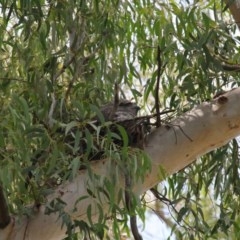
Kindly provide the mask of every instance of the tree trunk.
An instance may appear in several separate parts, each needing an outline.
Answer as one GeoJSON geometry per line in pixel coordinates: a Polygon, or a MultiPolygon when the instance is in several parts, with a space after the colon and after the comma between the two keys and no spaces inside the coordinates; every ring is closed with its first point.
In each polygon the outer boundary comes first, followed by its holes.
{"type": "MultiPolygon", "coordinates": [[[[140,182],[133,187],[136,194],[141,194],[161,181],[165,177],[182,169],[194,161],[200,156],[214,149],[223,145],[240,134],[240,87],[217,97],[209,102],[205,102],[184,114],[170,123],[162,126],[156,129],[149,135],[144,149],[149,156],[152,162],[152,171],[146,175],[144,183],[140,182]],[[161,176],[160,167],[165,170],[166,176],[161,176]]],[[[0,231],[0,240],[7,239],[33,239],[37,240],[44,239],[55,240],[64,238],[66,229],[61,229],[61,224],[57,214],[44,215],[45,207],[43,204],[29,220],[25,218],[18,220],[13,218],[10,224],[4,229],[0,231]]],[[[74,181],[65,184],[57,188],[54,195],[50,196],[48,200],[58,197],[67,204],[65,211],[69,213],[73,219],[87,219],[86,209],[90,203],[94,209],[94,203],[98,200],[89,198],[81,201],[76,205],[77,211],[71,212],[78,198],[82,196],[88,195],[85,185],[85,182],[92,183],[86,171],[81,170],[74,181]]],[[[110,167],[110,161],[106,159],[94,162],[92,166],[94,171],[102,176],[108,176],[111,174],[110,167]]],[[[123,186],[124,178],[118,183],[123,186]]],[[[99,212],[96,211],[92,213],[97,217],[99,212]]],[[[107,210],[107,203],[103,204],[107,210]]]]}

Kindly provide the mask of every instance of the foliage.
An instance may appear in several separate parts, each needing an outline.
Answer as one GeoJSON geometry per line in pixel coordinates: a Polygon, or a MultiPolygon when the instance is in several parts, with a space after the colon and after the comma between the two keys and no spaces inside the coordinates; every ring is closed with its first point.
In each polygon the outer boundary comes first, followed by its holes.
{"type": "MultiPolygon", "coordinates": [[[[226,71],[239,60],[239,39],[236,35],[236,26],[229,23],[229,15],[220,1],[159,1],[145,0],[137,1],[97,0],[87,1],[83,0],[57,1],[51,0],[7,1],[1,0],[0,35],[0,77],[1,101],[0,143],[1,155],[0,180],[7,195],[11,212],[18,215],[31,213],[25,206],[33,201],[37,204],[44,203],[46,195],[53,191],[53,186],[75,177],[83,162],[90,176],[97,181],[100,177],[93,174],[86,160],[93,149],[100,150],[93,144],[97,138],[106,156],[119,160],[112,182],[104,178],[102,186],[94,186],[109,199],[115,237],[118,239],[123,225],[126,229],[127,211],[117,205],[124,199],[112,199],[115,184],[126,165],[130,170],[132,176],[143,177],[150,167],[147,157],[140,151],[130,150],[126,145],[122,149],[112,143],[113,138],[120,138],[109,131],[104,138],[99,139],[99,126],[92,126],[95,130],[91,132],[86,126],[88,120],[99,112],[98,107],[113,99],[113,86],[116,81],[121,87],[121,98],[134,98],[143,108],[142,112],[155,112],[154,93],[159,65],[156,59],[158,46],[161,51],[162,66],[159,92],[161,103],[161,110],[174,109],[176,116],[197,104],[210,98],[221,89],[238,86],[238,71],[226,71]],[[85,141],[87,148],[87,152],[79,154],[79,141],[85,141]],[[74,144],[67,144],[66,140],[69,132],[73,134],[74,144]],[[116,219],[121,216],[122,225],[116,219]]],[[[239,234],[239,205],[238,194],[239,176],[238,143],[234,141],[228,145],[205,156],[195,164],[170,177],[163,193],[170,198],[174,210],[181,202],[181,208],[176,215],[176,226],[172,230],[174,235],[182,239],[218,238],[221,234],[239,234]],[[217,210],[215,219],[213,209],[201,208],[205,204],[210,204],[210,200],[217,210]]],[[[62,209],[65,204],[56,199],[49,205],[49,212],[58,211],[64,222],[71,229],[72,224],[101,238],[106,237],[106,216],[101,215],[98,223],[87,226],[85,222],[72,222],[62,209]]],[[[142,217],[144,209],[136,198],[135,208],[142,217]]],[[[122,129],[120,136],[127,142],[126,135],[122,129]]],[[[91,205],[87,210],[90,223],[91,221],[91,205]]],[[[89,195],[93,195],[95,191],[89,187],[89,195]]],[[[102,212],[99,202],[98,211],[102,212]]],[[[69,229],[69,237],[73,233],[69,229]]],[[[120,197],[123,190],[119,189],[120,197]]],[[[100,201],[99,196],[93,196],[100,201]]],[[[172,117],[168,116],[166,121],[172,117]]]]}

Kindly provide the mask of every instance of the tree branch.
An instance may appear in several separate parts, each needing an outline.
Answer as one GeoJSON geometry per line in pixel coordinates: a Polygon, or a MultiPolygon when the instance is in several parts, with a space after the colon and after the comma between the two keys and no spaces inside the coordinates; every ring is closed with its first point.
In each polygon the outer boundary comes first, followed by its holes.
{"type": "MultiPolygon", "coordinates": [[[[215,98],[209,102],[205,102],[184,114],[173,121],[167,126],[162,125],[161,127],[157,128],[148,136],[145,149],[146,154],[150,157],[152,166],[151,172],[146,174],[144,181],[139,180],[133,187],[133,191],[136,195],[140,195],[161,181],[168,175],[172,174],[182,169],[196,160],[196,158],[212,150],[224,145],[230,140],[234,138],[240,134],[240,88],[236,88],[215,98]],[[161,175],[162,169],[165,169],[165,174],[161,175]]],[[[98,219],[98,209],[96,206],[96,199],[89,195],[86,187],[86,183],[94,186],[91,177],[86,170],[81,170],[73,182],[68,182],[60,186],[56,189],[54,194],[48,197],[48,204],[52,199],[59,198],[66,203],[64,210],[70,216],[72,220],[87,220],[87,214],[86,209],[92,204],[92,211],[93,221],[98,219]],[[77,201],[84,196],[89,196],[85,199],[77,201]]],[[[66,237],[66,228],[62,227],[58,214],[45,215],[46,206],[42,205],[31,219],[20,219],[19,223],[9,224],[7,228],[0,230],[0,236],[5,235],[11,226],[13,229],[8,236],[8,240],[13,240],[20,239],[26,229],[26,236],[30,239],[40,240],[41,239],[60,239],[66,237]]],[[[113,163],[111,159],[103,159],[92,163],[92,172],[103,177],[111,178],[113,163]]],[[[107,200],[103,194],[101,203],[104,211],[107,214],[109,207],[107,200]]],[[[117,186],[124,186],[125,180],[123,175],[119,180],[117,186]]]]}
{"type": "Polygon", "coordinates": [[[230,11],[234,19],[236,24],[237,24],[237,25],[240,30],[240,1],[238,0],[225,0],[226,5],[225,9],[229,8],[230,11]]]}
{"type": "Polygon", "coordinates": [[[135,240],[141,240],[143,239],[140,233],[139,232],[137,225],[137,217],[135,212],[133,212],[132,199],[132,182],[129,174],[127,172],[125,175],[125,199],[126,207],[130,215],[130,225],[132,232],[133,235],[135,240]]]}
{"type": "Polygon", "coordinates": [[[221,65],[223,69],[223,70],[227,71],[238,72],[240,71],[240,64],[236,64],[222,63],[221,65]]]}

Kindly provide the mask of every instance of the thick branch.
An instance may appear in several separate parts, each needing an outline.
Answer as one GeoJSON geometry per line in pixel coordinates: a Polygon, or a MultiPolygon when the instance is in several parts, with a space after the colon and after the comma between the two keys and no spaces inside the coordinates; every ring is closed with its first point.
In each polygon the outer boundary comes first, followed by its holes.
{"type": "MultiPolygon", "coordinates": [[[[140,182],[133,187],[136,194],[141,194],[162,180],[165,176],[161,176],[160,166],[165,169],[167,176],[182,169],[194,161],[200,156],[214,149],[223,145],[240,134],[240,87],[217,97],[210,102],[203,103],[175,120],[171,124],[159,127],[149,135],[145,149],[146,153],[150,156],[152,163],[152,169],[151,173],[147,174],[144,183],[140,182]]],[[[20,221],[21,225],[9,225],[6,231],[12,226],[13,230],[9,236],[9,240],[18,239],[25,234],[25,239],[50,239],[62,239],[65,235],[65,229],[61,229],[61,223],[57,215],[51,214],[50,216],[44,215],[45,206],[41,206],[38,212],[29,219],[20,221]]],[[[85,184],[93,184],[86,171],[81,171],[74,181],[59,187],[50,200],[58,197],[67,204],[65,211],[69,213],[72,219],[87,219],[86,210],[88,205],[92,203],[92,209],[96,209],[95,216],[98,216],[97,208],[95,208],[96,199],[89,196],[87,199],[81,201],[74,205],[79,197],[88,195],[85,184]],[[74,207],[76,211],[72,211],[74,207]]],[[[111,168],[111,162],[106,159],[93,163],[93,171],[103,176],[109,177],[112,173],[111,168]]],[[[102,199],[101,203],[107,212],[108,207],[107,202],[102,199]]],[[[124,177],[119,180],[119,185],[124,186],[124,177]]],[[[0,236],[6,233],[2,230],[0,236]]]]}
{"type": "Polygon", "coordinates": [[[225,0],[226,6],[227,7],[229,8],[232,15],[235,21],[238,26],[239,30],[240,28],[240,1],[238,0],[225,0]]]}

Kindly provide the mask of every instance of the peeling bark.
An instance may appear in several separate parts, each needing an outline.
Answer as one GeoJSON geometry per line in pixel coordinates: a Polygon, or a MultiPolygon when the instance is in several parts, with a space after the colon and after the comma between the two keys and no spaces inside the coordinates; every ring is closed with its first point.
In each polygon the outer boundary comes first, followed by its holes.
{"type": "MultiPolygon", "coordinates": [[[[182,169],[206,153],[223,145],[240,134],[240,88],[237,88],[221,95],[209,102],[205,102],[184,114],[167,125],[155,129],[148,137],[147,143],[144,149],[151,159],[152,163],[152,169],[151,173],[147,174],[144,183],[140,182],[133,187],[136,194],[141,194],[161,181],[165,176],[160,175],[160,167],[164,169],[167,175],[172,174],[182,169]]],[[[66,228],[61,229],[61,223],[56,214],[44,215],[45,206],[41,206],[35,214],[29,219],[24,218],[19,221],[13,221],[4,229],[0,231],[0,240],[9,239],[33,239],[37,240],[44,239],[62,239],[65,235],[66,228]],[[10,234],[7,233],[12,226],[10,234]]],[[[79,202],[76,206],[77,210],[73,212],[73,207],[79,197],[88,195],[85,186],[86,183],[90,184],[90,180],[86,171],[81,170],[76,178],[74,182],[67,183],[57,188],[54,195],[50,196],[48,200],[58,197],[67,204],[65,211],[69,213],[73,219],[87,219],[86,210],[88,205],[92,204],[93,208],[95,199],[89,197],[85,200],[79,202]]],[[[93,170],[97,173],[103,176],[110,176],[110,160],[104,159],[93,163],[93,170]]],[[[118,183],[124,187],[124,177],[118,183]]],[[[108,208],[107,203],[103,203],[103,207],[108,208]]],[[[97,217],[97,210],[93,213],[97,217]]]]}

